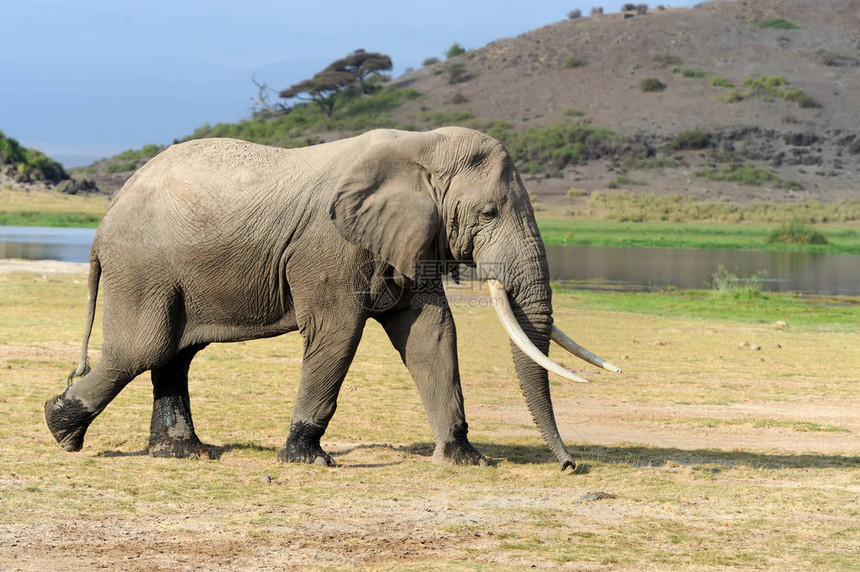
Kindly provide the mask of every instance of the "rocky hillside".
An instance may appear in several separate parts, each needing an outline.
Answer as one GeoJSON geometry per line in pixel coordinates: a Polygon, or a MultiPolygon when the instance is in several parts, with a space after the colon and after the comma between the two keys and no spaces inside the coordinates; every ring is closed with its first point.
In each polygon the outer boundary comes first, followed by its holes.
{"type": "MultiPolygon", "coordinates": [[[[742,0],[705,3],[692,9],[663,9],[569,19],[435,63],[390,81],[383,104],[364,103],[364,113],[344,106],[341,123],[308,121],[309,110],[198,130],[193,136],[235,136],[286,146],[329,140],[374,126],[424,129],[440,124],[464,124],[483,129],[500,138],[512,152],[530,190],[548,205],[566,206],[580,202],[591,190],[613,188],[652,193],[675,193],[742,203],[757,199],[783,201],[856,198],[860,177],[860,6],[856,0],[832,0],[822,3],[799,0],[742,0]]],[[[96,176],[111,168],[118,182],[128,175],[108,162],[90,171],[96,176]]]]}
{"type": "Polygon", "coordinates": [[[74,194],[80,191],[95,191],[95,184],[91,181],[77,181],[72,179],[61,164],[49,158],[43,153],[37,150],[21,146],[17,140],[4,134],[0,130],[0,189],[8,189],[29,191],[34,190],[57,190],[64,193],[74,194]]]}

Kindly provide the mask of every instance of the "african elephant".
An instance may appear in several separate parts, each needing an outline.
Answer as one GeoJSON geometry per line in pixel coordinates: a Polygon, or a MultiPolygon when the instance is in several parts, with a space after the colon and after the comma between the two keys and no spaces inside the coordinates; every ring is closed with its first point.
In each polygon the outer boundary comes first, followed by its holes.
{"type": "Polygon", "coordinates": [[[510,157],[499,142],[479,132],[459,127],[425,132],[375,130],[356,137],[300,149],[287,150],[230,139],[195,140],[169,147],[139,170],[116,195],[94,239],[90,260],[87,325],[79,364],[69,377],[70,387],[44,404],[45,419],[55,439],[68,451],[80,451],[88,425],[134,377],[150,369],[154,395],[149,452],[166,457],[210,456],[193,429],[188,390],[188,369],[195,354],[210,343],[256,339],[298,330],[304,338],[302,371],[288,438],[277,456],[280,461],[334,464],[319,443],[334,412],[339,390],[369,317],[380,322],[415,381],[435,438],[434,460],[459,464],[486,464],[486,458],[468,442],[452,314],[445,299],[442,278],[459,264],[474,265],[479,278],[489,280],[496,307],[512,339],[513,358],[523,394],[539,431],[564,468],[576,466],[557,430],[549,390],[547,368],[576,381],[584,381],[546,357],[551,337],[588,362],[615,371],[621,371],[580,347],[554,327],[546,256],[527,193],[510,157]],[[100,280],[104,299],[102,359],[90,370],[86,356],[100,280]]]}

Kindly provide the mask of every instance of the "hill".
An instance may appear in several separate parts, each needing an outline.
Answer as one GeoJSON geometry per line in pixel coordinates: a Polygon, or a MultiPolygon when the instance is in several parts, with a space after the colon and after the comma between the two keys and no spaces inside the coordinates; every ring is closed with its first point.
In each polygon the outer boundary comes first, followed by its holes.
{"type": "Polygon", "coordinates": [[[51,159],[40,151],[24,147],[15,139],[0,131],[0,189],[25,190],[58,190],[63,193],[72,194],[82,190],[96,190],[93,183],[72,180],[61,164],[51,159]]]}
{"type": "MultiPolygon", "coordinates": [[[[834,0],[823,4],[794,0],[742,0],[705,3],[692,9],[661,9],[564,20],[516,37],[502,40],[395,78],[371,97],[344,97],[331,119],[307,105],[294,106],[289,113],[200,128],[189,137],[231,136],[282,146],[306,145],[342,137],[373,127],[430,128],[443,124],[462,124],[482,129],[502,140],[515,159],[528,187],[542,205],[580,213],[594,207],[595,190],[613,189],[652,194],[674,193],[703,200],[745,204],[756,200],[790,202],[809,200],[834,201],[855,198],[860,174],[860,38],[860,11],[855,0],[834,0]]],[[[94,177],[112,168],[118,181],[130,174],[114,167],[120,160],[110,160],[88,171],[94,177]]],[[[131,170],[146,160],[143,154],[124,165],[131,170]]]]}

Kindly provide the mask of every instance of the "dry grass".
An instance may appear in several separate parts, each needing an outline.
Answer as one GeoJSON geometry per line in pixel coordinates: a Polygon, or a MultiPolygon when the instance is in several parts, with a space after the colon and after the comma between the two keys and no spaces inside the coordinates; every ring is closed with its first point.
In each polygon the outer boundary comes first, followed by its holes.
{"type": "Polygon", "coordinates": [[[127,570],[390,569],[486,570],[536,568],[581,570],[701,569],[850,570],[860,566],[860,400],[856,392],[860,359],[856,329],[792,326],[780,331],[766,325],[595,310],[572,294],[556,296],[557,320],[581,342],[627,369],[623,377],[599,373],[558,353],[553,356],[594,380],[587,386],[552,381],[557,415],[563,436],[586,466],[579,474],[562,474],[532,425],[515,382],[506,337],[489,309],[455,307],[471,440],[498,463],[490,468],[436,466],[429,461],[431,435],[416,390],[379,327],[370,324],[340,397],[339,409],[323,442],[341,464],[337,469],[278,464],[273,457],[286,435],[300,367],[301,345],[298,335],[207,348],[192,365],[192,400],[198,432],[220,454],[217,461],[162,460],[145,456],[151,400],[147,376],[133,382],[92,426],[82,453],[65,454],[52,441],[41,419],[41,402],[64,388],[64,376],[72,369],[83,324],[85,277],[6,274],[0,282],[0,569],[78,570],[102,567],[127,570]],[[745,339],[762,346],[760,351],[737,348],[745,339]]]}

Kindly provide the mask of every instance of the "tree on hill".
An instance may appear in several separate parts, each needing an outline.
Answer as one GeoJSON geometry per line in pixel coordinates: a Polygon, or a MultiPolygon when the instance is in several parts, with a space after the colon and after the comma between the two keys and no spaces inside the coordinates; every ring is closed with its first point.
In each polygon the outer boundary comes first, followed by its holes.
{"type": "Polygon", "coordinates": [[[367,82],[368,78],[382,71],[386,71],[392,68],[391,57],[378,53],[370,53],[360,49],[343,58],[337,60],[311,78],[297,83],[279,93],[279,97],[287,99],[294,98],[303,99],[316,102],[326,116],[332,116],[338,94],[356,86],[362,94],[367,94],[368,89],[367,82]]]}
{"type": "Polygon", "coordinates": [[[332,63],[329,67],[337,71],[342,71],[352,73],[359,84],[363,95],[367,95],[368,91],[366,81],[367,78],[383,71],[390,71],[393,66],[390,56],[384,54],[373,52],[367,52],[363,49],[359,49],[346,57],[332,63]]]}
{"type": "Polygon", "coordinates": [[[354,78],[352,73],[334,70],[327,68],[311,78],[302,81],[280,92],[279,96],[286,99],[295,98],[313,101],[317,103],[326,116],[331,116],[333,112],[335,103],[335,96],[353,84],[354,78]]]}

